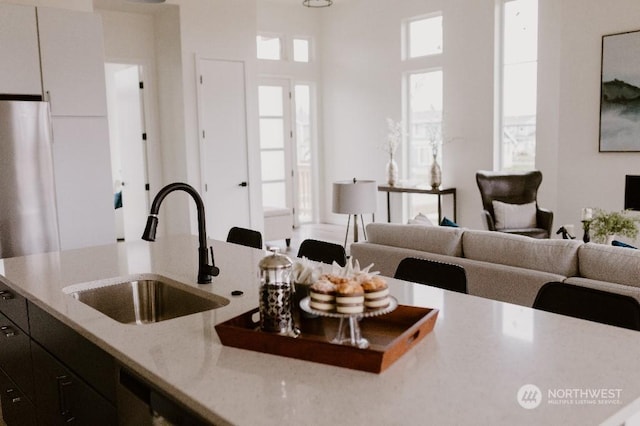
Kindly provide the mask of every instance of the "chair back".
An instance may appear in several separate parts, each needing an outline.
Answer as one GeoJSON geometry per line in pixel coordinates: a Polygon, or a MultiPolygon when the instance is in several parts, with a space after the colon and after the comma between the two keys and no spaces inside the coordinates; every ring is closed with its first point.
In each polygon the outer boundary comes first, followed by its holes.
{"type": "Polygon", "coordinates": [[[484,209],[490,213],[493,218],[495,217],[492,201],[499,201],[511,204],[525,204],[537,201],[537,192],[542,180],[542,173],[538,170],[525,172],[511,172],[507,173],[503,172],[477,171],[476,176],[476,180],[481,196],[484,209]]]}
{"type": "Polygon", "coordinates": [[[464,268],[459,265],[418,258],[406,258],[401,261],[396,270],[394,278],[400,279],[462,293],[468,293],[466,275],[464,268]]]}
{"type": "Polygon", "coordinates": [[[229,231],[226,242],[228,242],[242,245],[259,249],[263,248],[262,234],[258,231],[239,227],[232,227],[229,231]]]}
{"type": "Polygon", "coordinates": [[[640,330],[640,303],[632,297],[602,290],[558,282],[549,282],[542,286],[537,295],[533,305],[534,308],[550,312],[635,330],[640,330]]]}
{"type": "Polygon", "coordinates": [[[346,253],[344,247],[338,244],[312,239],[306,239],[301,244],[298,252],[297,257],[305,257],[312,260],[324,263],[331,264],[335,261],[337,263],[341,266],[346,266],[346,253]]]}

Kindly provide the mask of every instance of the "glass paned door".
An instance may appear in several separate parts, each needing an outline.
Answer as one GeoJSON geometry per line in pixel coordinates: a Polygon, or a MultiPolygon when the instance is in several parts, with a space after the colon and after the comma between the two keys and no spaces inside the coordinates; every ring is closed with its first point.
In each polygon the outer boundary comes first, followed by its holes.
{"type": "Polygon", "coordinates": [[[261,157],[263,206],[293,208],[293,187],[292,176],[293,172],[292,159],[292,143],[293,131],[291,127],[290,93],[288,80],[270,79],[263,79],[258,89],[259,101],[259,125],[261,157]]]}
{"type": "Polygon", "coordinates": [[[295,97],[296,147],[295,181],[296,191],[296,216],[298,223],[308,223],[312,222],[314,217],[313,206],[314,195],[313,188],[314,183],[313,174],[313,143],[312,112],[311,108],[312,102],[311,86],[307,84],[296,84],[294,89],[295,97]]]}

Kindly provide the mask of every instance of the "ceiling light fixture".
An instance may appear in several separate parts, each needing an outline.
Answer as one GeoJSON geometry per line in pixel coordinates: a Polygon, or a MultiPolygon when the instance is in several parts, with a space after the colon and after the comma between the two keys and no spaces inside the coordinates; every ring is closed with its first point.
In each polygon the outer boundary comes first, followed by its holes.
{"type": "Polygon", "coordinates": [[[312,8],[317,8],[328,7],[332,5],[333,4],[333,0],[304,0],[303,3],[304,6],[312,8]]]}
{"type": "Polygon", "coordinates": [[[152,3],[156,4],[159,3],[163,3],[166,1],[164,0],[128,0],[126,1],[137,3],[152,3]]]}

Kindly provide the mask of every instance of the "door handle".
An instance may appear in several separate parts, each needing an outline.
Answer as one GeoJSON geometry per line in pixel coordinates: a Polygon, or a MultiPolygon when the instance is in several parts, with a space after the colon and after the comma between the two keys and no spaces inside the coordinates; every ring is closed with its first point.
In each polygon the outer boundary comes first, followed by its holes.
{"type": "Polygon", "coordinates": [[[245,181],[244,181],[240,183],[239,182],[238,186],[243,187],[247,187],[248,185],[249,184],[245,181]]]}
{"type": "Polygon", "coordinates": [[[11,292],[4,290],[2,291],[0,291],[0,298],[3,300],[9,300],[14,298],[13,294],[11,292]]]}
{"type": "Polygon", "coordinates": [[[66,389],[73,385],[73,382],[65,375],[61,375],[56,377],[58,388],[59,408],[59,412],[62,417],[66,423],[74,422],[75,418],[67,404],[67,396],[66,389]]]}

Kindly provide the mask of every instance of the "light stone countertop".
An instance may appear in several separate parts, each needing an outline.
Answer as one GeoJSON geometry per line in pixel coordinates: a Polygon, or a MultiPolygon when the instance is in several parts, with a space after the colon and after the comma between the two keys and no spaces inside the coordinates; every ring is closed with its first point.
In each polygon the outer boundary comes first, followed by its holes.
{"type": "Polygon", "coordinates": [[[210,285],[195,285],[197,262],[197,237],[186,236],[160,238],[154,243],[141,241],[0,260],[0,280],[69,326],[187,406],[212,422],[245,425],[278,424],[370,424],[507,425],[600,424],[640,396],[640,333],[538,311],[518,306],[389,279],[390,290],[400,303],[441,309],[434,331],[380,375],[222,346],[213,326],[258,306],[258,263],[266,252],[213,240],[216,264],[222,272],[210,285]],[[137,326],[118,323],[64,293],[67,286],[141,273],[155,273],[231,300],[229,306],[158,323],[137,326]],[[538,407],[526,410],[518,403],[518,391],[525,384],[534,384],[542,391],[538,407]],[[232,290],[244,290],[244,296],[231,297],[232,290]],[[604,397],[593,395],[607,389],[604,397]]]}

